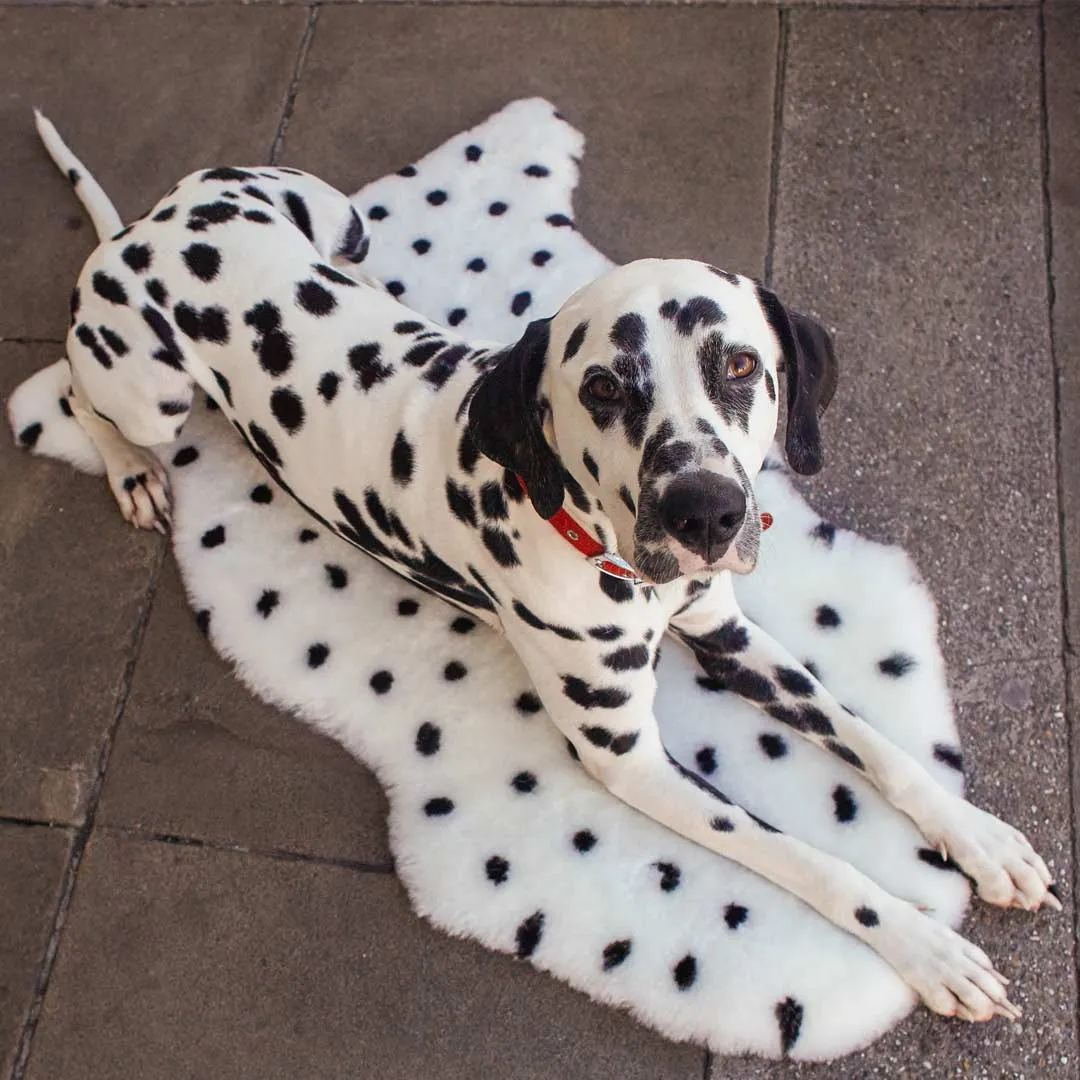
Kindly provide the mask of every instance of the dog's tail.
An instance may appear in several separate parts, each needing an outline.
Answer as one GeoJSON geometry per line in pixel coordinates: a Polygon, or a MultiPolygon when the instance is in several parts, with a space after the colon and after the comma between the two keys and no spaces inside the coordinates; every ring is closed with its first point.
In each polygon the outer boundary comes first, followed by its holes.
{"type": "Polygon", "coordinates": [[[66,174],[77,196],[89,214],[100,241],[105,241],[121,230],[123,223],[111,201],[93,176],[65,144],[55,127],[39,110],[34,109],[35,124],[41,140],[49,154],[61,171],[66,174]]]}

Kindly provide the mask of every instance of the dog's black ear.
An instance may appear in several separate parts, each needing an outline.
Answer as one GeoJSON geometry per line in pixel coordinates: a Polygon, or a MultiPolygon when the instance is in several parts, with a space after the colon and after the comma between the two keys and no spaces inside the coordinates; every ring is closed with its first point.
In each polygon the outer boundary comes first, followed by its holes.
{"type": "Polygon", "coordinates": [[[771,291],[759,284],[758,295],[768,321],[782,347],[787,384],[787,422],[785,452],[790,465],[798,473],[808,475],[819,472],[825,460],[818,418],[831,401],[837,385],[838,367],[829,333],[816,321],[798,312],[786,308],[771,291]]]}
{"type": "Polygon", "coordinates": [[[563,505],[564,487],[559,460],[544,437],[538,395],[538,389],[549,345],[550,319],[531,322],[520,340],[503,353],[492,368],[483,376],[469,406],[469,430],[476,447],[484,455],[521,476],[537,513],[547,520],[563,505]]]}

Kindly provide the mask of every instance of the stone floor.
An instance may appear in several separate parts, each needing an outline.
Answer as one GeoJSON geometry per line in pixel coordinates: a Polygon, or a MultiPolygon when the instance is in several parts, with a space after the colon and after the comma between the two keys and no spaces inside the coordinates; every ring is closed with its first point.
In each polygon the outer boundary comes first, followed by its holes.
{"type": "MultiPolygon", "coordinates": [[[[909,547],[935,592],[975,799],[1023,827],[1072,889],[1078,788],[1074,646],[1080,626],[1080,4],[835,3],[823,6],[538,4],[0,3],[0,396],[61,351],[67,294],[93,233],[34,138],[30,108],[41,104],[130,217],[195,166],[278,160],[307,168],[352,191],[521,95],[548,96],[590,137],[577,216],[587,236],[618,261],[655,254],[697,256],[773,280],[784,297],[834,326],[845,375],[826,424],[831,467],[809,487],[813,501],[841,522],[909,547]]],[[[918,1013],[867,1052],[828,1068],[712,1058],[699,1048],[672,1044],[523,965],[437,933],[411,914],[391,867],[378,784],[343,751],[248,696],[194,628],[165,545],[123,525],[103,484],[19,453],[0,437],[0,1078],[44,1080],[269,1077],[655,1078],[1078,1077],[1074,912],[1033,917],[977,910],[968,928],[1012,976],[1024,1023],[968,1027],[918,1013]]]]}

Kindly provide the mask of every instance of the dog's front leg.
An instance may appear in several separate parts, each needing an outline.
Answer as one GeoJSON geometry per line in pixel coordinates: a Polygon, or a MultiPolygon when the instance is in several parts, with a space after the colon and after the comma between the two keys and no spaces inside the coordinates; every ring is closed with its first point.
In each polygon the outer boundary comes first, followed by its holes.
{"type": "Polygon", "coordinates": [[[979,896],[991,903],[1033,910],[1044,904],[1061,910],[1047,866],[1019,831],[943,788],[920,763],[846,708],[782,646],[743,615],[734,597],[730,577],[724,574],[712,582],[710,589],[672,619],[671,629],[691,648],[705,672],[727,689],[760,708],[807,739],[828,750],[871,781],[892,804],[909,816],[943,857],[951,856],[975,883],[979,896]]]}
{"type": "Polygon", "coordinates": [[[678,764],[664,749],[653,713],[655,678],[648,662],[631,667],[596,649],[597,641],[568,641],[544,630],[516,624],[506,628],[508,637],[528,669],[552,720],[570,741],[586,770],[615,796],[642,813],[687,838],[754,871],[800,898],[822,915],[874,948],[936,1013],[983,1021],[996,1014],[1014,1018],[1020,1013],[1007,999],[1004,981],[981,950],[903,900],[894,897],[849,864],[779,832],[730,801],[725,795],[678,764]]]}

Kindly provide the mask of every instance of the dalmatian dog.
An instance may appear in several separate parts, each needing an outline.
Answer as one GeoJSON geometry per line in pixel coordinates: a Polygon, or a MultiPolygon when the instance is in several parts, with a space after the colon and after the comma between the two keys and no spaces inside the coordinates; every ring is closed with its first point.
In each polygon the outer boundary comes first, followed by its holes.
{"type": "Polygon", "coordinates": [[[1019,832],[939,786],[921,765],[840,704],[817,679],[737,608],[730,575],[754,570],[763,523],[752,485],[777,432],[781,374],[786,384],[786,456],[796,472],[815,473],[824,461],[819,420],[835,389],[837,370],[829,334],[753,280],[696,261],[646,259],[613,270],[576,293],[551,317],[532,322],[511,346],[468,341],[413,311],[357,275],[369,245],[366,224],[344,195],[312,176],[289,168],[222,167],[191,174],[141,218],[100,245],[85,264],[72,297],[68,346],[74,412],[105,458],[110,486],[128,522],[164,531],[169,522],[168,477],[149,448],[175,440],[201,387],[274,480],[323,525],[403,576],[503,631],[526,667],[547,711],[588,773],[615,796],[658,822],[781,886],[877,951],[934,1011],[974,1021],[1019,1016],[1002,977],[979,948],[842,861],[772,827],[675,762],[662,745],[653,711],[657,651],[665,632],[690,648],[707,675],[862,774],[997,906],[1060,908],[1047,866],[1019,832]]]}

